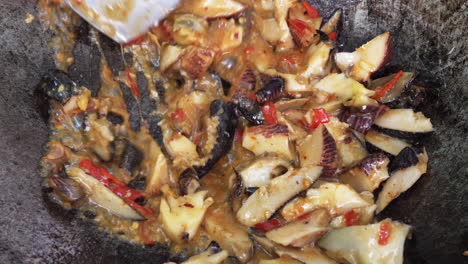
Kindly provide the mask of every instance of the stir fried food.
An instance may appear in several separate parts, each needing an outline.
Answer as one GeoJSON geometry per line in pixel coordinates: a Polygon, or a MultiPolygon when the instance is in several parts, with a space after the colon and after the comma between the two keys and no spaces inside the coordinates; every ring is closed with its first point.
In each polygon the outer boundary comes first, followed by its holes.
{"type": "Polygon", "coordinates": [[[404,242],[411,228],[407,224],[377,217],[398,196],[409,189],[427,171],[428,153],[417,140],[433,131],[432,121],[417,110],[424,101],[425,89],[413,84],[415,73],[401,71],[379,79],[372,78],[390,61],[392,45],[390,32],[382,33],[351,52],[341,52],[337,45],[340,33],[337,27],[341,17],[339,9],[326,19],[307,1],[275,0],[250,1],[244,0],[187,0],[150,32],[121,47],[90,27],[88,44],[103,55],[97,65],[88,65],[90,71],[96,68],[100,81],[98,89],[79,85],[66,72],[74,60],[72,50],[78,36],[74,27],[84,25],[62,1],[40,0],[39,4],[43,23],[56,34],[52,40],[58,68],[46,74],[37,88],[38,98],[45,108],[51,132],[47,150],[41,161],[42,172],[51,197],[66,208],[74,208],[111,235],[142,245],[169,244],[176,253],[184,253],[188,259],[184,263],[257,263],[264,264],[287,263],[402,263],[404,242]]]}

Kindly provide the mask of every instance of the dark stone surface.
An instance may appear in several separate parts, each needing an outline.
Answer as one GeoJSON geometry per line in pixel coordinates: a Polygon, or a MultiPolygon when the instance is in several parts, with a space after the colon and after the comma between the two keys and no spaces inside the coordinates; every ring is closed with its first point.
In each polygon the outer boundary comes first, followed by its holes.
{"type": "MultiPolygon", "coordinates": [[[[390,31],[394,33],[394,54],[390,69],[403,69],[420,73],[417,81],[431,88],[431,101],[423,111],[431,117],[436,128],[435,134],[426,141],[430,158],[430,173],[426,175],[384,211],[384,215],[413,225],[413,238],[406,243],[406,263],[414,264],[433,263],[462,263],[468,259],[462,257],[463,250],[468,250],[468,219],[467,215],[468,183],[466,134],[468,130],[466,104],[468,89],[467,44],[466,40],[467,18],[467,2],[462,0],[413,0],[373,1],[344,0],[340,1],[313,1],[323,15],[328,16],[336,7],[344,7],[345,18],[339,40],[348,44],[344,50],[351,50],[379,33],[390,31]]],[[[27,12],[35,13],[35,2],[30,0],[0,1],[0,152],[0,263],[162,263],[168,256],[167,251],[151,248],[146,249],[110,239],[93,226],[78,219],[73,211],[64,211],[46,200],[40,187],[41,180],[37,173],[37,164],[47,137],[47,130],[34,104],[33,89],[44,72],[54,67],[51,54],[47,46],[47,35],[36,20],[30,25],[23,23],[27,12]]],[[[99,55],[87,41],[82,41],[75,52],[82,55],[72,73],[79,83],[88,84],[94,88],[99,84],[90,70],[99,55]]]]}

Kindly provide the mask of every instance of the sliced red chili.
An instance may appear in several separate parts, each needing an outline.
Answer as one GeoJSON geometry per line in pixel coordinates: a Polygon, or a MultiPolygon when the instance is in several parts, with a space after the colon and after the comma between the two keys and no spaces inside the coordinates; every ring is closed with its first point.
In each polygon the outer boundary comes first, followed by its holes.
{"type": "Polygon", "coordinates": [[[381,222],[378,235],[378,244],[381,245],[386,245],[391,235],[392,228],[391,223],[387,221],[382,221],[384,222],[381,222]]]}
{"type": "Polygon", "coordinates": [[[102,183],[107,187],[111,184],[114,184],[120,186],[125,186],[125,184],[117,178],[110,173],[109,174],[108,170],[102,167],[96,166],[93,163],[90,159],[84,159],[79,163],[79,167],[83,169],[90,175],[94,177],[102,183]]]}
{"type": "Polygon", "coordinates": [[[302,3],[303,6],[306,10],[308,16],[312,18],[319,18],[321,17],[317,9],[311,5],[307,2],[303,0],[302,3]]]}
{"type": "Polygon", "coordinates": [[[355,210],[350,210],[344,214],[344,218],[346,226],[350,226],[357,225],[358,223],[359,218],[359,214],[354,211],[355,210]]]}
{"type": "Polygon", "coordinates": [[[185,113],[183,109],[181,108],[178,109],[174,112],[171,114],[171,117],[174,121],[181,122],[185,119],[185,113]]]}
{"type": "Polygon", "coordinates": [[[328,38],[332,41],[336,40],[337,36],[337,32],[332,32],[328,34],[328,38]]]}
{"type": "Polygon", "coordinates": [[[245,131],[241,128],[237,128],[235,134],[235,140],[241,140],[243,137],[243,131],[245,131]]]}
{"type": "Polygon", "coordinates": [[[256,224],[255,227],[256,228],[261,231],[266,233],[267,232],[277,228],[281,226],[281,222],[277,219],[270,219],[272,220],[268,220],[261,223],[256,224]]]}
{"type": "Polygon", "coordinates": [[[336,93],[334,93],[330,94],[327,98],[327,102],[333,101],[333,100],[337,98],[337,97],[336,93]]]}
{"type": "Polygon", "coordinates": [[[297,218],[299,221],[304,221],[309,219],[311,215],[311,213],[307,213],[303,215],[302,215],[297,218]]]}
{"type": "Polygon", "coordinates": [[[147,35],[142,35],[128,42],[123,44],[123,46],[127,46],[138,45],[140,44],[145,40],[146,36],[147,35]]]}
{"type": "Polygon", "coordinates": [[[399,71],[392,79],[383,86],[376,89],[375,92],[375,93],[371,98],[378,100],[382,99],[389,90],[393,89],[397,82],[402,76],[403,75],[403,71],[399,71]]]}
{"type": "Polygon", "coordinates": [[[151,209],[143,207],[136,202],[137,199],[144,197],[140,192],[134,189],[127,187],[123,182],[118,179],[113,175],[105,168],[94,165],[90,159],[84,159],[79,163],[79,167],[85,170],[87,174],[91,175],[99,181],[106,187],[109,189],[115,194],[121,198],[129,205],[144,217],[149,218],[153,217],[153,213],[151,209]]]}
{"type": "Polygon", "coordinates": [[[319,109],[313,109],[314,114],[313,117],[312,123],[308,125],[308,128],[309,132],[316,128],[321,124],[327,123],[330,121],[329,116],[325,109],[321,108],[319,109]]]}
{"type": "Polygon", "coordinates": [[[193,205],[189,203],[184,203],[184,206],[190,208],[194,208],[194,205],[193,205]]]}
{"type": "Polygon", "coordinates": [[[244,51],[244,54],[247,55],[248,55],[254,51],[254,48],[251,46],[247,47],[244,51]]]}
{"type": "Polygon", "coordinates": [[[281,60],[287,62],[291,64],[296,64],[297,62],[294,58],[286,56],[284,57],[282,57],[281,60]]]}
{"type": "Polygon", "coordinates": [[[248,99],[249,98],[255,101],[256,99],[256,95],[255,91],[252,92],[247,95],[248,99]]]}
{"type": "Polygon", "coordinates": [[[301,120],[297,121],[305,128],[308,129],[308,125],[309,126],[305,120],[301,120]]]}
{"type": "Polygon", "coordinates": [[[273,125],[278,123],[276,106],[275,105],[273,102],[269,101],[262,107],[262,110],[266,123],[270,125],[273,125]]]}
{"type": "Polygon", "coordinates": [[[168,36],[167,41],[172,41],[173,39],[171,33],[166,24],[167,22],[167,20],[165,20],[160,23],[161,27],[161,30],[168,36]]]}
{"type": "Polygon", "coordinates": [[[132,75],[132,71],[131,71],[130,67],[126,66],[126,71],[127,81],[130,88],[135,97],[140,97],[140,94],[135,80],[132,75]]]}
{"type": "Polygon", "coordinates": [[[303,36],[305,33],[305,31],[309,29],[308,25],[304,21],[297,19],[288,19],[288,23],[297,31],[299,35],[303,36]]]}

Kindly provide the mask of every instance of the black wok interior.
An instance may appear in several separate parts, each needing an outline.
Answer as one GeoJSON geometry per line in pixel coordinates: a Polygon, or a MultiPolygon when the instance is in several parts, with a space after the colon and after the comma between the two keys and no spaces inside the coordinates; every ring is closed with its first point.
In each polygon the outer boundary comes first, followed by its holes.
{"type": "MultiPolygon", "coordinates": [[[[388,217],[408,223],[414,227],[412,239],[406,242],[405,263],[413,264],[434,263],[467,263],[468,257],[463,257],[463,251],[468,250],[468,188],[467,147],[466,140],[468,127],[467,122],[468,67],[467,58],[467,2],[463,0],[394,0],[390,1],[370,0],[312,1],[326,18],[337,7],[343,7],[345,16],[339,41],[347,44],[341,49],[350,50],[379,33],[389,31],[394,33],[394,54],[388,70],[402,69],[419,73],[418,83],[431,88],[430,101],[423,110],[435,123],[436,133],[425,141],[431,159],[429,173],[417,182],[415,186],[390,205],[382,217],[388,217]]],[[[37,169],[39,159],[47,139],[48,130],[37,110],[32,91],[42,75],[49,69],[54,68],[51,51],[47,45],[51,33],[44,32],[37,17],[32,24],[25,24],[24,20],[27,13],[35,13],[35,1],[27,0],[0,1],[0,238],[0,263],[164,263],[171,256],[166,248],[161,246],[143,248],[116,240],[99,231],[91,224],[77,218],[74,211],[67,211],[45,199],[37,169]]],[[[87,25],[83,24],[78,29],[81,35],[75,48],[76,61],[69,71],[75,81],[92,89],[99,87],[97,76],[97,64],[100,54],[87,38],[87,25]]]]}

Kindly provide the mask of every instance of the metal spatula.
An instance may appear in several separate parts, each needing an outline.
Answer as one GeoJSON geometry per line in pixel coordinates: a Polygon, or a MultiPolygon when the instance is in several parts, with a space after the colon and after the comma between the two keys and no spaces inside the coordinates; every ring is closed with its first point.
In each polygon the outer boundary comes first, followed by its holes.
{"type": "Polygon", "coordinates": [[[99,30],[111,38],[120,43],[125,43],[135,39],[148,31],[148,29],[155,25],[167,15],[171,11],[176,7],[180,0],[65,0],[70,7],[87,21],[99,30]]]}

